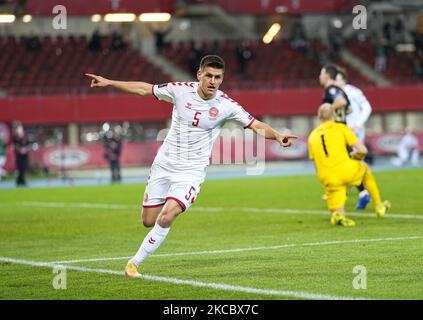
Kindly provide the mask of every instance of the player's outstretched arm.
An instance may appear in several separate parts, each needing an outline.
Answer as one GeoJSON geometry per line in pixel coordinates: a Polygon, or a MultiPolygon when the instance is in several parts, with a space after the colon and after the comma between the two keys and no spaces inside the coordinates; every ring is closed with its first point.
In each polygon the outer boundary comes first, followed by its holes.
{"type": "Polygon", "coordinates": [[[285,147],[289,147],[293,144],[293,140],[298,138],[299,137],[294,135],[288,134],[282,134],[272,128],[267,124],[256,119],[252,124],[250,128],[257,134],[264,136],[267,139],[275,140],[279,142],[281,146],[285,147]]]}
{"type": "Polygon", "coordinates": [[[152,95],[152,84],[147,83],[143,82],[127,81],[118,81],[105,78],[97,75],[86,73],[85,75],[91,78],[91,83],[90,87],[104,87],[111,86],[115,88],[125,92],[139,95],[144,96],[152,95]]]}

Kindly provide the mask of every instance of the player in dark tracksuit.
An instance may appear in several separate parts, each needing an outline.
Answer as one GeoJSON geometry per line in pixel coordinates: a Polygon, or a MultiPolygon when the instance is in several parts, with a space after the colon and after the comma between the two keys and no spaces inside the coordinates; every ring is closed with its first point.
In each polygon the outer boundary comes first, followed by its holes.
{"type": "Polygon", "coordinates": [[[120,157],[122,149],[122,139],[121,135],[117,132],[113,132],[109,131],[104,137],[104,144],[105,150],[104,157],[109,161],[110,169],[111,169],[112,183],[121,181],[120,164],[120,157]]]}
{"type": "Polygon", "coordinates": [[[342,106],[339,107],[335,109],[336,119],[335,117],[335,122],[343,123],[346,124],[346,116],[350,111],[350,102],[347,96],[343,90],[339,87],[335,85],[332,84],[327,87],[326,87],[324,92],[324,96],[322,100],[323,103],[328,103],[332,105],[333,105],[335,101],[343,99],[346,102],[342,102],[342,106]]]}
{"type": "MultiPolygon", "coordinates": [[[[346,118],[347,114],[351,112],[350,102],[347,95],[340,87],[335,84],[336,76],[338,73],[338,68],[334,65],[325,65],[321,70],[319,77],[320,84],[324,87],[324,96],[321,102],[331,104],[335,111],[336,116],[335,121],[346,125],[346,118]]],[[[363,199],[360,199],[357,209],[363,209],[370,199],[364,199],[366,203],[361,203],[363,199]]],[[[361,192],[365,189],[362,183],[356,188],[361,192]]],[[[350,152],[351,150],[347,150],[350,152]]]]}
{"type": "Polygon", "coordinates": [[[26,186],[26,179],[25,177],[28,165],[28,156],[30,149],[30,143],[26,134],[23,129],[22,125],[18,125],[15,130],[13,137],[14,150],[17,170],[18,174],[16,178],[16,184],[18,187],[22,187],[26,186]]]}

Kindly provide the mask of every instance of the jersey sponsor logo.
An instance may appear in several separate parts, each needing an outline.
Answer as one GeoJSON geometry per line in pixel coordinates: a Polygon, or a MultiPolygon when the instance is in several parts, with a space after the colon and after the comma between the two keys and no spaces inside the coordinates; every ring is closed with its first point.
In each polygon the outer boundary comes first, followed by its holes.
{"type": "Polygon", "coordinates": [[[218,116],[219,112],[218,108],[214,107],[211,107],[209,110],[209,119],[212,120],[216,120],[217,116],[218,116]]]}
{"type": "Polygon", "coordinates": [[[159,83],[158,88],[162,88],[167,86],[169,84],[166,83],[162,83],[164,84],[160,84],[159,83]]]}

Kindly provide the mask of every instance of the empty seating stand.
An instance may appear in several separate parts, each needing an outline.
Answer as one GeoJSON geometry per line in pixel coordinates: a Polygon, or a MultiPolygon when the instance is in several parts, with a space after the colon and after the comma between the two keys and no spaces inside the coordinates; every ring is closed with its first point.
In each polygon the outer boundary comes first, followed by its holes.
{"type": "MultiPolygon", "coordinates": [[[[396,85],[423,83],[423,74],[419,76],[416,69],[420,68],[423,73],[423,53],[415,52],[398,52],[393,48],[384,48],[386,60],[386,67],[382,74],[389,79],[396,85]]],[[[351,40],[347,46],[350,51],[372,67],[374,67],[376,62],[377,50],[374,44],[369,40],[362,41],[358,40],[351,40]]]]}
{"type": "MultiPolygon", "coordinates": [[[[227,66],[227,71],[225,75],[224,87],[227,89],[289,88],[314,87],[319,87],[319,82],[318,78],[323,59],[321,54],[325,54],[329,49],[320,42],[316,41],[311,43],[308,50],[297,50],[291,47],[290,41],[281,41],[265,45],[259,41],[250,41],[250,48],[254,56],[252,60],[248,61],[244,73],[241,73],[236,53],[238,43],[234,41],[225,41],[220,47],[210,43],[204,42],[197,45],[202,54],[220,54],[225,61],[227,66]]],[[[192,49],[192,45],[186,42],[182,42],[171,45],[165,54],[167,58],[188,72],[192,72],[196,66],[191,64],[199,62],[191,57],[195,56],[192,49]]],[[[372,83],[358,72],[347,67],[350,72],[352,81],[360,85],[372,85],[372,83]]],[[[344,67],[347,66],[339,60],[334,61],[344,67]]]]}
{"type": "Polygon", "coordinates": [[[123,80],[137,80],[148,79],[152,82],[159,83],[171,80],[128,44],[123,50],[114,50],[110,49],[111,37],[101,37],[101,50],[93,51],[88,49],[88,39],[84,36],[73,36],[53,38],[49,36],[38,37],[40,47],[30,47],[29,42],[29,37],[19,37],[9,36],[0,38],[0,90],[5,91],[10,95],[53,94],[64,94],[108,92],[113,89],[108,88],[96,90],[89,90],[89,79],[83,75],[87,72],[95,73],[106,77],[123,80]]]}

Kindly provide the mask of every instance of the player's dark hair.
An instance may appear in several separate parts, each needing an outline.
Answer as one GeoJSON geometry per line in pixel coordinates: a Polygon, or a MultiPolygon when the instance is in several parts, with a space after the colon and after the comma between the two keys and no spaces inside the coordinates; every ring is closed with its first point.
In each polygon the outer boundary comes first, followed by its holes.
{"type": "Polygon", "coordinates": [[[338,69],[338,74],[340,74],[342,78],[343,78],[345,82],[348,82],[348,74],[345,68],[340,67],[336,68],[338,69]]]}
{"type": "Polygon", "coordinates": [[[222,69],[223,73],[225,70],[225,64],[224,60],[220,57],[216,55],[206,55],[201,59],[200,66],[200,70],[202,70],[206,67],[210,67],[218,69],[222,69]]]}
{"type": "Polygon", "coordinates": [[[324,71],[325,69],[325,73],[327,73],[332,80],[335,80],[336,78],[337,72],[338,74],[338,69],[336,65],[332,64],[328,64],[323,67],[324,71]]]}

